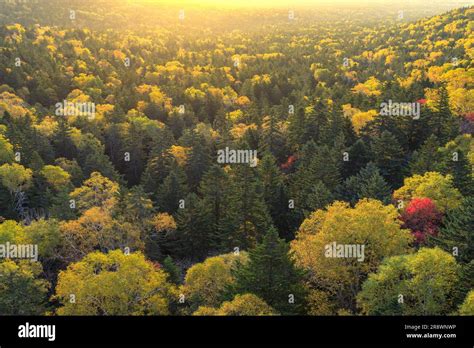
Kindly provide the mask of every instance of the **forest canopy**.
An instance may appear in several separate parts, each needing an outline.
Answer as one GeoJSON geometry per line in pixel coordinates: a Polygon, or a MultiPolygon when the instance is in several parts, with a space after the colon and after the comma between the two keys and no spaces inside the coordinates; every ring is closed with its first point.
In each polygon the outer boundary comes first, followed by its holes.
{"type": "Polygon", "coordinates": [[[159,1],[83,0],[19,1],[0,1],[0,315],[473,315],[474,155],[474,7],[444,4],[402,6],[392,3],[357,6],[351,3],[327,6],[302,1],[290,9],[272,1],[232,10],[210,0],[203,8],[187,2],[171,5],[159,1]]]}

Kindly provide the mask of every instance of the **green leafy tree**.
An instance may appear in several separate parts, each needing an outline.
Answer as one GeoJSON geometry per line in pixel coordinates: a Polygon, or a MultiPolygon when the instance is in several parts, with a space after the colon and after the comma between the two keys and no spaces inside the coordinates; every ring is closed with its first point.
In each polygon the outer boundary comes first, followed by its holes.
{"type": "Polygon", "coordinates": [[[460,315],[473,316],[474,314],[474,290],[471,290],[468,295],[467,295],[465,300],[459,309],[459,313],[460,315]]]}
{"type": "Polygon", "coordinates": [[[41,170],[41,174],[45,179],[48,184],[52,186],[53,189],[58,190],[62,188],[67,187],[70,183],[70,174],[58,166],[47,165],[41,170]]]}
{"type": "Polygon", "coordinates": [[[0,263],[0,277],[2,280],[0,283],[0,315],[4,316],[11,315],[43,315],[47,308],[47,295],[50,285],[46,280],[41,279],[42,269],[41,263],[28,261],[24,260],[17,262],[10,260],[5,260],[0,263]]]}
{"type": "MultiPolygon", "coordinates": [[[[38,252],[40,258],[55,258],[57,254],[57,249],[60,244],[61,240],[60,230],[58,221],[51,219],[42,219],[33,221],[30,225],[24,227],[24,232],[32,244],[38,245],[38,252]]],[[[46,267],[46,264],[43,265],[46,267]]]]}
{"type": "Polygon", "coordinates": [[[10,163],[13,162],[14,158],[13,146],[3,134],[0,134],[0,164],[10,163]]]}
{"type": "Polygon", "coordinates": [[[9,191],[12,194],[19,191],[27,189],[31,186],[32,180],[32,170],[25,167],[21,165],[16,163],[10,164],[7,163],[0,166],[0,178],[2,185],[6,187],[9,191]]]}
{"type": "Polygon", "coordinates": [[[448,314],[454,308],[451,298],[458,281],[458,266],[453,256],[438,248],[432,249],[422,248],[415,254],[391,257],[383,261],[377,272],[370,274],[357,297],[358,304],[363,314],[374,315],[437,315],[448,314]]]}
{"type": "Polygon", "coordinates": [[[6,220],[0,224],[0,243],[3,244],[9,242],[13,244],[31,244],[31,240],[28,235],[27,236],[24,229],[21,224],[13,220],[6,220]]]}

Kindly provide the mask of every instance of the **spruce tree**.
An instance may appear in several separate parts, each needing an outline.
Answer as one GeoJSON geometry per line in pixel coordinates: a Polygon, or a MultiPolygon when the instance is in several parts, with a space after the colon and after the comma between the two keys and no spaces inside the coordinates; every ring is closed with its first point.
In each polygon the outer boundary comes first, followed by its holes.
{"type": "Polygon", "coordinates": [[[459,133],[459,120],[455,118],[450,109],[449,102],[449,96],[446,87],[443,86],[439,88],[439,97],[436,103],[435,107],[436,111],[432,112],[428,124],[430,129],[437,137],[440,141],[441,144],[444,144],[450,140],[455,138],[459,133]]]}
{"type": "Polygon", "coordinates": [[[186,176],[183,169],[176,164],[174,164],[170,172],[159,189],[158,194],[159,199],[158,204],[160,211],[169,212],[167,213],[173,214],[177,211],[179,204],[180,200],[184,199],[185,195],[189,192],[186,183],[186,176]]]}
{"type": "Polygon", "coordinates": [[[114,214],[117,218],[121,218],[128,222],[135,224],[143,228],[145,228],[147,221],[151,216],[153,212],[153,206],[152,202],[148,197],[141,186],[137,185],[129,189],[123,188],[119,191],[117,204],[114,208],[114,214]]]}
{"type": "Polygon", "coordinates": [[[390,203],[391,197],[391,190],[388,184],[382,176],[376,165],[371,162],[355,176],[349,178],[341,185],[340,194],[341,198],[348,201],[353,205],[363,198],[371,198],[379,200],[386,204],[390,203]]]}
{"type": "Polygon", "coordinates": [[[357,174],[361,169],[365,167],[370,160],[371,156],[370,149],[369,147],[363,139],[358,139],[347,151],[349,156],[347,161],[343,161],[342,172],[343,177],[346,178],[357,174]]]}
{"type": "Polygon", "coordinates": [[[288,200],[289,200],[284,183],[284,179],[282,174],[276,163],[275,157],[269,152],[265,152],[258,166],[258,170],[262,182],[264,199],[267,206],[273,222],[275,226],[279,231],[279,235],[286,238],[290,237],[289,215],[288,200]]]}
{"type": "Polygon", "coordinates": [[[457,305],[460,306],[466,297],[466,296],[474,287],[474,259],[468,263],[460,265],[461,267],[459,274],[460,275],[458,285],[455,290],[453,302],[457,305]]]}
{"type": "Polygon", "coordinates": [[[118,162],[119,166],[125,174],[128,184],[132,186],[138,184],[144,170],[144,165],[147,159],[146,144],[147,139],[146,139],[141,126],[139,122],[131,122],[127,130],[124,135],[123,146],[118,155],[118,162]],[[125,152],[129,154],[128,158],[124,161],[124,156],[125,152]]]}
{"type": "Polygon", "coordinates": [[[231,200],[232,186],[228,175],[224,169],[217,165],[212,165],[204,175],[199,186],[199,193],[202,198],[202,210],[200,214],[205,221],[209,231],[209,241],[212,249],[221,252],[229,252],[229,247],[228,242],[232,233],[237,230],[237,222],[234,215],[231,210],[233,206],[231,200]]]}
{"type": "Polygon", "coordinates": [[[288,117],[288,130],[289,144],[292,150],[295,151],[299,150],[301,146],[305,143],[305,112],[303,107],[299,107],[296,111],[288,117]]]}
{"type": "Polygon", "coordinates": [[[333,195],[322,181],[316,181],[312,186],[308,188],[307,195],[307,199],[303,204],[303,212],[305,218],[311,213],[319,209],[324,209],[328,204],[332,202],[334,197],[333,195]]]}
{"type": "Polygon", "coordinates": [[[380,170],[383,177],[394,187],[401,185],[403,177],[404,153],[396,137],[388,131],[384,131],[381,135],[375,138],[372,143],[371,148],[374,156],[373,161],[380,170]]]}
{"type": "Polygon", "coordinates": [[[173,156],[169,153],[165,151],[159,155],[153,156],[148,160],[141,181],[144,191],[148,193],[155,203],[159,203],[160,198],[159,195],[159,190],[161,186],[166,178],[170,173],[173,167],[176,166],[176,161],[173,156]]]}
{"type": "Polygon", "coordinates": [[[305,123],[304,133],[305,135],[303,140],[307,141],[311,140],[318,144],[322,143],[322,130],[328,127],[329,120],[328,119],[328,114],[329,114],[327,102],[322,100],[318,100],[308,111],[309,111],[306,116],[305,123]]]}
{"type": "Polygon", "coordinates": [[[200,213],[202,210],[202,202],[195,193],[189,193],[184,200],[184,207],[180,207],[176,215],[177,230],[177,234],[179,242],[179,248],[175,250],[183,257],[187,257],[194,261],[202,261],[207,256],[210,249],[209,233],[209,229],[202,217],[200,213]]]}
{"type": "Polygon", "coordinates": [[[294,200],[295,210],[300,219],[316,209],[322,208],[332,201],[332,193],[338,186],[341,180],[340,169],[342,161],[342,154],[335,150],[326,146],[317,146],[313,141],[309,141],[303,148],[298,159],[296,172],[292,175],[290,193],[291,191],[290,199],[294,200]]]}
{"type": "Polygon", "coordinates": [[[77,150],[71,138],[71,128],[68,123],[64,118],[58,118],[58,126],[56,131],[54,132],[52,141],[56,154],[56,158],[61,157],[65,158],[70,159],[77,157],[77,150]]]}
{"type": "Polygon", "coordinates": [[[460,206],[448,212],[444,220],[444,225],[437,237],[432,237],[432,243],[439,246],[450,253],[457,253],[456,259],[461,263],[466,264],[474,259],[474,197],[470,196],[465,198],[460,206]]]}
{"type": "Polygon", "coordinates": [[[474,181],[471,170],[471,165],[462,151],[459,148],[456,153],[456,161],[451,158],[446,161],[447,172],[453,176],[453,185],[465,196],[470,196],[474,195],[474,181]]]}
{"type": "Polygon", "coordinates": [[[179,284],[181,281],[181,269],[176,265],[171,257],[172,256],[168,256],[162,261],[161,265],[166,273],[168,274],[168,280],[175,284],[179,284]]]}
{"type": "Polygon", "coordinates": [[[279,159],[284,159],[286,152],[286,139],[283,137],[277,117],[271,113],[270,116],[266,116],[263,118],[262,129],[262,136],[259,149],[261,153],[269,152],[279,159]]]}
{"type": "Polygon", "coordinates": [[[321,144],[334,144],[335,140],[342,137],[345,143],[350,144],[356,142],[356,135],[354,130],[352,124],[351,120],[347,117],[345,117],[342,111],[342,108],[336,105],[332,105],[328,120],[328,123],[324,124],[321,130],[321,144]]]}
{"type": "Polygon", "coordinates": [[[440,153],[438,151],[439,144],[438,140],[433,133],[423,144],[418,150],[414,151],[412,158],[409,164],[411,175],[417,174],[422,175],[427,172],[434,171],[440,171],[442,162],[440,153]]]}
{"type": "MultiPolygon", "coordinates": [[[[332,148],[325,145],[323,146],[316,146],[314,142],[310,141],[304,146],[300,156],[297,171],[295,174],[297,180],[308,181],[313,183],[319,180],[323,182],[330,191],[337,187],[341,180],[340,170],[342,161],[342,154],[332,148]]],[[[301,189],[305,190],[309,187],[300,187],[301,189]]]]}
{"type": "Polygon", "coordinates": [[[235,283],[232,287],[232,293],[237,294],[251,293],[261,298],[272,307],[284,315],[301,314],[304,306],[305,291],[302,284],[303,278],[303,272],[297,268],[289,253],[289,246],[285,241],[279,238],[275,228],[270,228],[265,235],[261,243],[249,251],[249,261],[244,265],[238,264],[234,271],[235,283]]]}
{"type": "Polygon", "coordinates": [[[210,155],[209,150],[206,145],[204,137],[196,135],[195,132],[192,132],[191,152],[186,163],[186,172],[190,189],[195,192],[204,174],[210,166],[210,155]]]}
{"type": "Polygon", "coordinates": [[[234,167],[232,179],[233,179],[232,192],[229,198],[230,210],[232,216],[228,216],[231,221],[236,221],[237,230],[227,237],[227,248],[231,251],[234,247],[247,248],[253,246],[262,239],[265,232],[271,225],[271,218],[264,200],[264,194],[261,181],[256,168],[252,168],[247,164],[239,164],[234,167]]]}

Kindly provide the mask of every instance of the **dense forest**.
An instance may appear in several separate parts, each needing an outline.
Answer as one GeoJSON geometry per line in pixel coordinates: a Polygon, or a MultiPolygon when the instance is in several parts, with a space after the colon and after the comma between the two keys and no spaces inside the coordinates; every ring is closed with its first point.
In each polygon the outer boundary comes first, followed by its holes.
{"type": "Polygon", "coordinates": [[[244,9],[186,8],[120,0],[36,1],[0,1],[0,315],[474,315],[474,8],[442,9],[379,7],[244,9]]]}

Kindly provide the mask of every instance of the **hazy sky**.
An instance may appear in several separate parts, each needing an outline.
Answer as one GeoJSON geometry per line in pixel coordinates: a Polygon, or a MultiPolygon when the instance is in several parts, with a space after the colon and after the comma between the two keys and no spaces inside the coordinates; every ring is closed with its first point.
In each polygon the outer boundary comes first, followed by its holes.
{"type": "Polygon", "coordinates": [[[253,7],[257,6],[272,7],[290,7],[306,5],[313,6],[322,4],[327,5],[331,4],[338,5],[346,4],[363,6],[380,4],[387,5],[406,5],[411,6],[432,4],[440,4],[457,6],[474,5],[474,0],[128,0],[132,2],[146,2],[178,6],[183,5],[208,5],[221,7],[246,6],[253,7]]]}

